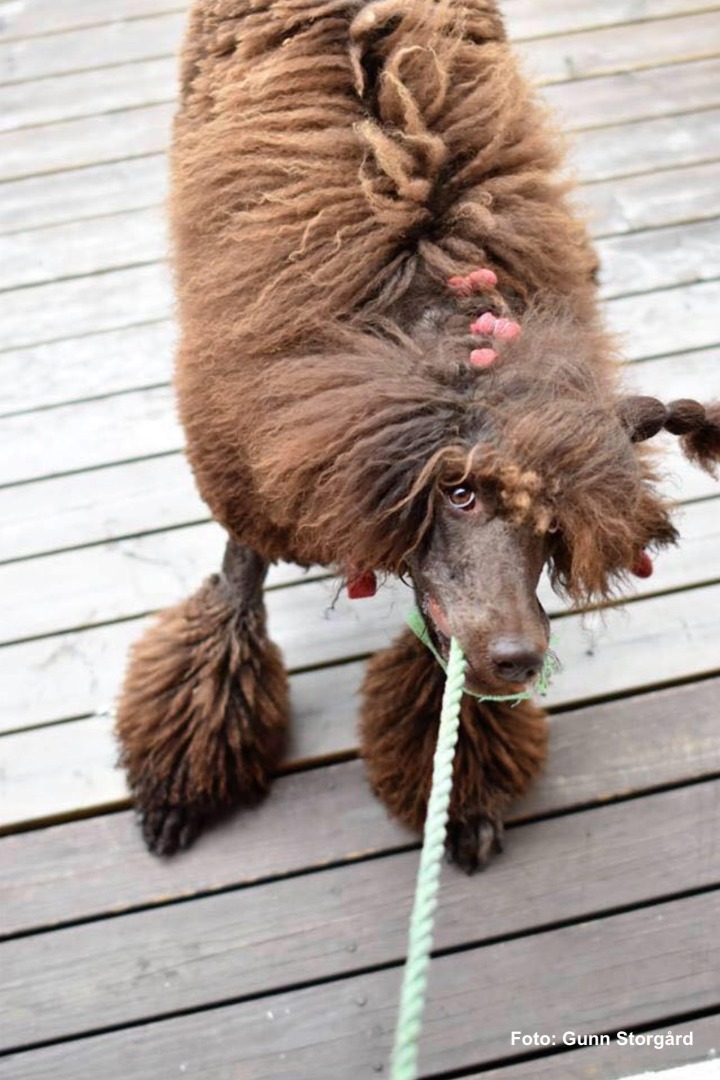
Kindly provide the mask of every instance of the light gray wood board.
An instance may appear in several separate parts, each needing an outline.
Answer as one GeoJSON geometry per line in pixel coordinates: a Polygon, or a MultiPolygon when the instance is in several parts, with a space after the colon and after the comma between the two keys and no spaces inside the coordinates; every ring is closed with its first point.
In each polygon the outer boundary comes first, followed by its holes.
{"type": "MultiPolygon", "coordinates": [[[[46,558],[41,565],[32,560],[0,566],[0,597],[6,589],[8,594],[0,601],[0,643],[16,620],[16,607],[45,604],[56,609],[58,619],[74,622],[82,608],[77,627],[139,614],[179,601],[195,591],[208,576],[220,570],[227,537],[223,529],[214,522],[118,542],[108,546],[77,550],[46,558]]],[[[266,584],[269,590],[310,581],[325,573],[316,569],[312,572],[287,563],[270,566],[266,584]]],[[[689,508],[688,547],[698,558],[697,543],[704,549],[706,531],[713,530],[712,513],[703,513],[705,502],[689,508]]],[[[319,591],[309,602],[318,604],[327,599],[328,587],[314,581],[319,591]]],[[[43,633],[41,620],[36,619],[32,636],[43,633]]],[[[669,571],[672,580],[684,570],[671,567],[669,571]]],[[[717,523],[720,530],[720,503],[717,499],[717,523]]],[[[31,630],[31,623],[25,622],[25,630],[31,630]]],[[[296,614],[302,611],[302,601],[296,614]]]]}
{"type": "Polygon", "coordinates": [[[0,204],[0,233],[13,232],[81,220],[89,220],[105,215],[162,204],[165,198],[167,185],[167,168],[165,154],[159,153],[141,158],[119,161],[56,173],[49,177],[44,175],[3,183],[0,204]]]}
{"type": "MultiPolygon", "coordinates": [[[[4,0],[0,5],[0,40],[14,40],[56,34],[74,27],[103,24],[106,31],[111,31],[114,20],[136,19],[163,11],[182,11],[189,5],[181,0],[114,0],[111,11],[99,10],[96,0],[63,0],[62,5],[53,0],[31,0],[20,3],[15,0],[4,0]]],[[[657,10],[662,11],[663,0],[656,0],[660,6],[657,10]]]]}
{"type": "MultiPolygon", "coordinates": [[[[163,456],[8,487],[0,488],[0,562],[201,521],[209,514],[196,492],[189,468],[180,453],[163,456]]],[[[628,367],[625,378],[628,389],[657,396],[666,401],[688,396],[706,400],[720,397],[720,348],[661,358],[628,367]]],[[[675,438],[665,434],[654,441],[662,448],[662,490],[673,499],[688,500],[709,497],[719,492],[717,481],[685,460],[675,438]]]]}
{"type": "MultiPolygon", "coordinates": [[[[177,93],[177,63],[175,56],[51,77],[3,85],[0,71],[0,132],[98,115],[173,101],[177,93]]],[[[132,116],[128,114],[127,120],[132,123],[132,116]]]]}
{"type": "MultiPolygon", "coordinates": [[[[228,998],[271,993],[281,987],[327,979],[403,960],[407,944],[407,929],[419,855],[414,851],[250,888],[118,918],[110,926],[101,921],[0,944],[3,984],[0,999],[1,1048],[14,1048],[218,1003],[228,998]]],[[[481,879],[444,867],[433,942],[435,951],[522,933],[717,885],[720,880],[720,780],[514,829],[508,835],[505,857],[494,860],[481,879]],[[478,918],[477,903],[481,891],[483,915],[478,918]]]]}
{"type": "Polygon", "coordinates": [[[696,220],[703,220],[717,215],[720,198],[720,161],[703,164],[591,184],[578,189],[575,196],[578,204],[587,213],[590,230],[596,236],[610,235],[696,220]]]}
{"type": "MultiPolygon", "coordinates": [[[[10,484],[179,450],[184,440],[174,413],[173,393],[167,386],[56,407],[38,414],[30,413],[0,418],[0,484],[10,484]]],[[[629,361],[712,347],[718,343],[717,311],[720,306],[720,282],[712,281],[608,301],[605,308],[611,328],[619,335],[623,354],[629,361]]],[[[143,279],[153,268],[112,272],[95,280],[104,281],[117,275],[135,275],[132,291],[107,289],[110,309],[116,305],[130,311],[134,298],[144,296],[143,279]]],[[[62,303],[60,291],[84,283],[80,281],[8,294],[4,297],[48,290],[62,303]]],[[[151,349],[151,342],[142,342],[142,332],[133,335],[143,355],[151,349]]],[[[154,343],[162,332],[154,325],[146,331],[154,343]]],[[[149,312],[160,299],[147,296],[143,299],[149,312]]],[[[121,363],[117,339],[110,347],[121,363]]],[[[22,321],[16,310],[16,325],[21,333],[22,321]]],[[[30,307],[27,296],[22,307],[30,307]]]]}
{"type": "MultiPolygon", "coordinates": [[[[663,1025],[646,1033],[659,1038],[665,1036],[669,1030],[679,1038],[680,1045],[662,1047],[661,1056],[652,1041],[646,1045],[618,1044],[615,1040],[609,1045],[596,1046],[564,1052],[560,1058],[554,1054],[519,1064],[486,1070],[470,1075],[466,1080],[557,1080],[561,1071],[562,1080],[635,1080],[651,1080],[645,1073],[651,1074],[653,1080],[662,1080],[663,1072],[676,1066],[686,1066],[720,1057],[720,1013],[682,1024],[663,1025]],[[689,1046],[681,1040],[689,1036],[693,1037],[689,1046]]],[[[664,1080],[683,1080],[683,1076],[669,1076],[664,1080]]],[[[686,1073],[684,1080],[694,1080],[692,1071],[686,1073]]],[[[695,1080],[703,1080],[702,1076],[696,1076],[695,1080]]]]}
{"type": "Polygon", "coordinates": [[[165,259],[168,248],[163,211],[159,208],[148,209],[112,214],[89,221],[73,222],[30,231],[0,235],[0,289],[30,285],[165,259]]]}
{"type": "MultiPolygon", "coordinates": [[[[497,1061],[510,1055],[510,1028],[559,1035],[570,1029],[580,1033],[638,1027],[673,1013],[688,1014],[715,1005],[720,954],[720,907],[717,892],[693,897],[434,959],[424,1020],[419,1071],[424,1075],[497,1061]]],[[[266,1080],[337,1080],[337,1076],[372,1077],[388,1063],[402,970],[395,968],[131,1029],[6,1058],[5,1073],[10,1080],[70,1077],[77,1080],[111,1074],[118,1060],[134,1080],[197,1072],[209,1077],[243,1080],[261,1075],[266,1080]]]]}
{"type": "Polygon", "coordinates": [[[673,286],[711,280],[720,276],[720,218],[712,220],[673,226],[598,241],[596,245],[601,264],[601,295],[606,298],[642,293],[673,286]]]}
{"type": "Polygon", "coordinates": [[[0,180],[13,180],[150,154],[166,149],[174,105],[159,104],[128,111],[90,117],[0,134],[0,180]]]}
{"type": "MultiPolygon", "coordinates": [[[[143,615],[183,600],[220,567],[225,541],[223,530],[213,523],[49,555],[41,558],[0,565],[0,644],[70,631],[143,615]]],[[[720,484],[716,497],[686,505],[676,515],[683,543],[660,554],[652,578],[632,581],[631,596],[641,596],[720,580],[720,484]]],[[[313,580],[269,599],[270,615],[278,628],[290,622],[302,623],[304,611],[327,608],[338,585],[313,580]]],[[[390,610],[405,604],[408,590],[402,583],[389,582],[378,597],[361,606],[364,617],[384,624],[390,610]]],[[[269,585],[296,583],[307,577],[300,569],[283,564],[270,570],[269,585]]],[[[546,580],[542,580],[538,595],[550,615],[567,610],[566,603],[559,601],[546,580]]],[[[352,605],[343,598],[335,613],[338,618],[348,616],[352,605]]]]}
{"type": "Polygon", "coordinates": [[[612,300],[605,305],[610,327],[619,337],[623,356],[630,361],[717,345],[719,331],[718,312],[720,308],[720,282],[715,281],[612,300]]]}
{"type": "Polygon", "coordinates": [[[563,129],[570,132],[699,110],[716,105],[720,87],[718,80],[720,61],[715,58],[656,67],[547,86],[542,89],[542,98],[553,110],[563,129]]]}
{"type": "Polygon", "coordinates": [[[607,74],[714,56],[718,51],[718,24],[716,11],[639,23],[628,27],[623,25],[554,37],[520,45],[519,52],[531,77],[542,83],[582,79],[607,74]]]}
{"type": "Polygon", "coordinates": [[[172,310],[173,300],[168,271],[162,263],[115,270],[69,280],[49,283],[0,293],[0,318],[4,321],[1,348],[11,349],[146,323],[166,319],[172,310]]]}
{"type": "MultiPolygon", "coordinates": [[[[60,73],[99,68],[173,54],[179,45],[184,19],[183,4],[164,1],[155,5],[148,4],[138,20],[128,21],[113,8],[114,21],[104,24],[97,14],[90,20],[57,22],[49,38],[47,30],[40,31],[41,22],[29,23],[35,27],[29,40],[15,28],[20,24],[10,5],[0,45],[0,82],[23,81],[60,73]]],[[[714,7],[714,0],[646,0],[640,12],[633,0],[614,0],[606,5],[590,4],[574,10],[556,1],[547,11],[527,0],[523,3],[511,0],[502,6],[510,35],[517,40],[526,37],[557,35],[641,18],[647,21],[705,11],[714,7]]],[[[592,53],[592,36],[583,35],[583,50],[577,63],[583,66],[597,62],[592,53]]],[[[595,50],[599,51],[608,44],[602,40],[595,50]]],[[[657,48],[664,43],[662,33],[657,48]]]]}
{"type": "Polygon", "coordinates": [[[572,140],[569,158],[570,168],[580,180],[595,181],[653,172],[658,169],[673,168],[715,160],[720,132],[720,110],[714,109],[704,112],[640,121],[634,124],[612,125],[591,131],[579,132],[572,140]]]}
{"type": "Polygon", "coordinates": [[[156,323],[127,327],[0,353],[0,371],[2,375],[2,389],[0,393],[0,409],[4,414],[80,400],[167,383],[171,376],[176,333],[174,325],[166,319],[156,323]]]}
{"type": "MultiPolygon", "coordinates": [[[[551,706],[567,706],[609,695],[641,691],[665,683],[705,676],[720,670],[720,585],[637,600],[625,608],[592,615],[574,615],[554,621],[555,650],[563,665],[546,699],[551,706]]],[[[125,796],[124,780],[112,770],[116,758],[109,712],[121,682],[127,649],[143,630],[145,623],[135,620],[5,647],[0,652],[0,667],[5,701],[0,731],[18,731],[73,717],[96,716],[91,757],[74,794],[59,793],[63,811],[112,802],[125,796]]],[[[351,753],[356,749],[355,716],[363,666],[359,661],[343,662],[386,646],[402,626],[401,611],[374,620],[354,609],[325,621],[319,611],[305,611],[303,619],[270,626],[292,671],[309,665],[340,664],[294,675],[291,681],[293,713],[301,755],[315,758],[351,753]]],[[[5,745],[14,756],[16,776],[37,775],[43,764],[33,762],[33,743],[21,740],[5,745]]],[[[52,736],[56,744],[63,743],[63,733],[52,736]]],[[[73,731],[68,728],[68,748],[72,747],[73,731]]],[[[60,812],[57,801],[51,812],[60,812]]],[[[22,813],[29,809],[23,800],[22,813]]]]}
{"type": "MultiPolygon", "coordinates": [[[[178,454],[78,473],[54,479],[0,489],[0,560],[32,556],[48,551],[81,546],[155,530],[208,520],[209,513],[196,491],[189,467],[183,456],[178,454]]],[[[692,468],[692,478],[707,475],[692,468]]]]}
{"type": "MultiPolygon", "coordinates": [[[[401,825],[392,822],[366,785],[363,763],[355,761],[279,777],[267,801],[252,811],[241,811],[208,832],[192,849],[177,859],[161,860],[148,856],[132,813],[125,811],[0,838],[0,933],[4,935],[165,902],[170,898],[210,892],[393,849],[414,839],[401,825]]],[[[717,700],[718,678],[551,716],[548,766],[525,801],[510,808],[509,820],[516,821],[628,795],[716,776],[720,767],[720,745],[717,738],[717,700]]]]}
{"type": "Polygon", "coordinates": [[[151,59],[172,57],[179,48],[186,17],[185,12],[176,9],[186,5],[174,4],[175,10],[164,14],[160,3],[155,10],[149,5],[143,17],[105,22],[98,8],[92,25],[63,29],[51,34],[34,36],[25,40],[20,39],[0,45],[0,82],[10,83],[49,78],[67,73],[141,62],[151,59]]]}
{"type": "Polygon", "coordinates": [[[173,394],[169,386],[155,389],[128,393],[71,405],[64,405],[42,412],[17,415],[0,420],[0,482],[13,483],[47,475],[55,475],[178,450],[183,444],[182,432],[176,417],[173,394]]]}

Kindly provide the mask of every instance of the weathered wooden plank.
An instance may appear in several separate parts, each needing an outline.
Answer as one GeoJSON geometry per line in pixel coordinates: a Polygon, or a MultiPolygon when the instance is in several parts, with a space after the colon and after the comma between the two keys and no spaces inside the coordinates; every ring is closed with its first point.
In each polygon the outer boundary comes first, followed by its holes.
{"type": "MultiPolygon", "coordinates": [[[[208,511],[197,495],[190,471],[180,453],[121,464],[0,489],[0,562],[130,536],[140,533],[199,522],[208,518],[208,511]]],[[[661,358],[628,367],[626,377],[627,387],[668,401],[681,397],[720,398],[720,348],[661,358]]],[[[668,435],[655,441],[663,445],[663,489],[674,499],[689,500],[707,497],[719,492],[716,480],[687,462],[679,450],[677,440],[668,435]]],[[[141,354],[127,337],[123,337],[131,361],[141,354]]],[[[80,348],[88,339],[77,341],[79,370],[86,359],[80,348]]],[[[149,353],[150,358],[163,352],[163,343],[149,353]]]]}
{"type": "MultiPolygon", "coordinates": [[[[0,603],[0,619],[5,625],[0,634],[0,641],[7,640],[9,627],[23,625],[30,636],[46,632],[49,623],[38,618],[32,623],[19,615],[18,608],[46,605],[55,609],[56,618],[78,627],[139,614],[177,601],[193,592],[208,575],[219,570],[226,541],[225,531],[213,521],[208,523],[121,541],[114,544],[46,556],[41,566],[34,560],[0,566],[0,596],[6,588],[8,593],[0,603]]],[[[290,564],[280,563],[270,568],[267,580],[268,588],[300,582],[317,576],[290,564]]],[[[705,503],[689,508],[688,531],[690,535],[707,531],[712,514],[702,512],[705,503]]],[[[698,537],[696,541],[704,548],[704,541],[698,537]]],[[[694,548],[691,538],[688,548],[694,548]]]]}
{"type": "MultiPolygon", "coordinates": [[[[190,470],[183,456],[179,454],[147,459],[125,465],[117,465],[42,481],[0,489],[0,561],[126,537],[139,533],[197,523],[208,519],[210,513],[197,494],[190,470]]],[[[706,476],[693,468],[692,477],[706,476]]]]}
{"type": "Polygon", "coordinates": [[[163,153],[140,158],[97,165],[3,183],[0,204],[0,232],[5,233],[94,218],[103,215],[150,207],[164,202],[167,184],[167,167],[163,153]]]}
{"type": "Polygon", "coordinates": [[[591,184],[578,190],[576,196],[578,203],[587,210],[591,230],[595,236],[604,236],[715,217],[720,210],[720,161],[704,164],[591,184]]]}
{"type": "MultiPolygon", "coordinates": [[[[720,631],[720,586],[715,585],[637,601],[626,608],[593,616],[576,614],[556,621],[555,632],[564,668],[556,680],[548,701],[565,704],[714,672],[718,668],[717,636],[720,631]]],[[[57,720],[106,712],[121,682],[127,648],[143,630],[143,621],[133,620],[6,646],[0,649],[0,682],[4,688],[5,710],[0,720],[0,730],[17,730],[57,720]]],[[[327,610],[333,596],[331,583],[306,583],[292,602],[306,601],[299,619],[280,592],[269,594],[271,632],[283,650],[289,669],[294,670],[338,662],[367,654],[387,644],[399,629],[406,606],[393,607],[398,591],[382,590],[376,599],[352,606],[342,595],[334,612],[327,610]]],[[[332,690],[333,672],[320,678],[317,701],[320,707],[335,715],[341,702],[332,690]]],[[[354,735],[348,736],[347,748],[354,747],[354,735]]]]}
{"type": "MultiPolygon", "coordinates": [[[[0,644],[136,617],[180,601],[196,589],[205,577],[219,568],[225,540],[223,531],[215,522],[43,556],[41,562],[34,559],[0,565],[0,644]]],[[[688,505],[677,514],[682,531],[682,544],[664,553],[657,561],[653,579],[639,580],[632,593],[638,596],[720,580],[720,497],[688,505]]],[[[333,593],[326,584],[315,583],[273,599],[271,613],[277,621],[302,623],[302,611],[326,607],[333,593]]],[[[363,606],[363,617],[384,622],[393,606],[404,608],[408,590],[400,583],[387,584],[381,598],[363,606]]],[[[269,583],[280,584],[302,580],[302,571],[283,565],[271,568],[269,583]]],[[[566,609],[545,581],[540,588],[540,598],[551,615],[566,609]]],[[[348,617],[352,606],[343,602],[336,609],[337,617],[348,617]]]]}
{"type": "Polygon", "coordinates": [[[0,353],[0,409],[6,414],[96,397],[167,383],[171,376],[176,330],[170,321],[163,320],[152,324],[135,326],[85,335],[79,338],[68,338],[0,353]]]}
{"type": "MultiPolygon", "coordinates": [[[[104,24],[106,31],[110,31],[116,21],[146,17],[162,11],[183,11],[187,6],[187,0],[114,0],[111,11],[99,10],[95,0],[65,0],[60,6],[53,0],[34,0],[20,4],[15,0],[5,0],[0,6],[0,40],[5,41],[54,34],[73,28],[88,25],[104,24]]],[[[663,0],[653,0],[661,5],[663,0]]]]}
{"type": "Polygon", "coordinates": [[[595,130],[578,132],[572,141],[569,161],[579,178],[586,182],[653,172],[658,169],[673,168],[714,160],[716,156],[715,149],[720,131],[720,109],[674,117],[658,118],[639,122],[632,125],[613,125],[595,130]]]}
{"type": "Polygon", "coordinates": [[[720,275],[720,218],[713,220],[658,229],[599,241],[597,245],[601,266],[602,295],[607,298],[640,293],[673,286],[712,280],[720,275]]]}
{"type": "Polygon", "coordinates": [[[110,113],[106,115],[70,120],[58,125],[50,124],[31,129],[7,132],[0,135],[0,180],[9,180],[157,153],[166,149],[174,105],[160,104],[136,109],[126,113],[110,113]]]}
{"type": "Polygon", "coordinates": [[[628,29],[622,25],[519,44],[520,54],[524,59],[531,76],[544,83],[581,79],[630,70],[711,57],[717,54],[717,13],[709,12],[644,22],[628,29]]]}
{"type": "MultiPolygon", "coordinates": [[[[31,929],[164,902],[169,897],[213,891],[389,849],[407,842],[409,833],[389,821],[382,805],[368,792],[362,763],[355,761],[279,777],[267,802],[251,812],[243,811],[211,830],[198,844],[177,860],[160,860],[148,857],[130,811],[91,818],[0,839],[0,934],[7,935],[31,929]]],[[[720,767],[720,748],[717,737],[717,695],[720,684],[718,678],[552,716],[549,763],[529,798],[512,809],[512,821],[655,789],[716,775],[720,767]]],[[[78,728],[76,765],[84,779],[82,728],[78,728]]],[[[295,677],[293,692],[309,677],[295,677]]],[[[302,751],[299,743],[289,754],[289,760],[302,751]]],[[[49,743],[48,759],[58,747],[49,743]]]]}
{"type": "Polygon", "coordinates": [[[680,351],[705,348],[718,342],[718,324],[717,313],[720,308],[720,282],[715,281],[612,300],[606,305],[610,326],[621,337],[624,358],[631,361],[680,351]]]}
{"type": "Polygon", "coordinates": [[[30,413],[4,418],[0,423],[0,482],[9,483],[126,460],[180,449],[183,440],[179,425],[175,417],[170,387],[160,388],[64,406],[37,414],[30,413]],[[42,432],[42,444],[37,441],[42,432]]]}
{"type": "Polygon", "coordinates": [[[12,290],[0,294],[0,318],[3,328],[3,348],[11,349],[164,319],[171,309],[172,297],[168,271],[162,263],[145,266],[115,270],[86,277],[12,290]]]}
{"type": "Polygon", "coordinates": [[[107,13],[96,7],[96,16],[89,25],[59,30],[50,34],[3,42],[0,46],[0,81],[4,83],[23,82],[73,72],[171,57],[179,47],[186,16],[182,8],[188,5],[175,3],[168,13],[166,1],[149,6],[140,18],[125,19],[120,16],[108,22],[102,16],[107,13]]]}
{"type": "Polygon", "coordinates": [[[163,210],[158,207],[99,217],[91,222],[72,222],[19,233],[0,235],[0,289],[31,285],[161,260],[165,257],[168,247],[163,210]]]}
{"type": "MultiPolygon", "coordinates": [[[[176,92],[177,63],[174,56],[126,65],[109,67],[29,81],[18,82],[2,85],[0,72],[0,131],[7,131],[162,103],[174,100],[176,92]]],[[[132,115],[127,115],[127,121],[132,123],[132,115]]]]}
{"type": "Polygon", "coordinates": [[[533,0],[504,0],[503,13],[512,36],[520,36],[528,38],[585,30],[618,24],[672,17],[676,15],[715,9],[717,0],[668,0],[606,0],[601,4],[570,5],[566,0],[547,0],[540,6],[533,0]]]}
{"type": "MultiPolygon", "coordinates": [[[[113,922],[111,940],[102,921],[0,945],[4,977],[0,1011],[2,1049],[124,1024],[235,997],[272,993],[279,987],[346,975],[372,966],[399,963],[405,953],[409,911],[417,868],[417,851],[371,861],[161,909],[127,915],[113,922]]],[[[505,859],[497,860],[482,878],[483,915],[477,913],[478,880],[444,868],[433,948],[443,950],[572,920],[715,885],[720,877],[720,822],[717,815],[720,780],[512,830],[505,859]],[[569,884],[558,891],[558,879],[569,884]]]]}
{"type": "MultiPolygon", "coordinates": [[[[420,1071],[425,1074],[495,1062],[510,1055],[510,1029],[538,1030],[560,1038],[566,1029],[582,1033],[638,1027],[676,1012],[688,1014],[715,1005],[720,954],[720,905],[716,894],[710,893],[435,959],[423,1029],[420,1071]]],[[[389,1057],[401,970],[392,969],[209,1011],[9,1057],[4,1067],[8,1078],[30,1080],[71,1075],[80,1080],[107,1073],[119,1059],[136,1080],[202,1069],[207,1076],[296,1080],[298,1076],[337,1080],[337,1076],[371,1077],[385,1066],[389,1057]],[[208,1063],[208,1045],[212,1046],[212,1064],[208,1063]]]]}
{"type": "Polygon", "coordinates": [[[718,103],[720,62],[716,59],[655,67],[613,76],[605,76],[545,86],[542,96],[555,111],[564,129],[568,131],[577,131],[606,125],[632,122],[656,116],[666,116],[711,107],[718,103]]]}

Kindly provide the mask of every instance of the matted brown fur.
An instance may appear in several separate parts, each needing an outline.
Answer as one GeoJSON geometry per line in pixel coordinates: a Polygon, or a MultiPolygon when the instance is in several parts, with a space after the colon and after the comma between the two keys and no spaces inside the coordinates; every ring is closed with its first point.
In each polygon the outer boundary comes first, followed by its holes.
{"type": "MultiPolygon", "coordinates": [[[[598,316],[595,255],[558,172],[563,147],[514,59],[494,0],[198,0],[192,10],[182,58],[180,106],[173,139],[171,212],[181,333],[176,382],[188,453],[201,493],[239,552],[335,568],[341,575],[370,570],[411,576],[420,601],[443,591],[447,619],[483,686],[499,671],[496,646],[521,638],[530,672],[547,644],[547,626],[533,593],[544,562],[556,586],[575,598],[604,596],[620,587],[644,548],[670,544],[677,537],[643,442],[664,427],[680,437],[687,456],[712,471],[720,454],[720,407],[623,397],[613,345],[598,316]],[[487,370],[471,367],[469,321],[486,310],[518,320],[523,332],[487,370]],[[462,296],[448,288],[448,278],[491,267],[499,284],[482,295],[462,296]],[[447,490],[460,483],[478,493],[475,517],[463,520],[448,507],[447,490]]],[[[219,620],[211,603],[192,608],[198,637],[188,636],[184,608],[158,624],[133,656],[121,704],[120,737],[143,812],[154,844],[164,833],[179,782],[187,804],[223,803],[257,787],[252,764],[267,723],[265,704],[243,710],[237,739],[230,687],[238,672],[227,658],[262,649],[257,687],[270,680],[269,762],[275,759],[274,731],[284,723],[279,662],[262,629],[229,613],[246,609],[257,584],[238,581],[219,620]],[[206,682],[222,688],[203,709],[172,687],[205,656],[203,624],[208,624],[206,682]]],[[[371,666],[365,689],[364,747],[376,786],[390,807],[417,826],[427,789],[439,676],[429,659],[403,640],[371,666]],[[387,678],[403,657],[426,687],[403,727],[409,678],[387,678]],[[386,780],[404,773],[416,778],[402,791],[386,780]]],[[[503,806],[541,765],[544,735],[535,709],[484,709],[465,703],[459,763],[462,812],[456,806],[456,856],[471,869],[478,864],[503,806]]]]}

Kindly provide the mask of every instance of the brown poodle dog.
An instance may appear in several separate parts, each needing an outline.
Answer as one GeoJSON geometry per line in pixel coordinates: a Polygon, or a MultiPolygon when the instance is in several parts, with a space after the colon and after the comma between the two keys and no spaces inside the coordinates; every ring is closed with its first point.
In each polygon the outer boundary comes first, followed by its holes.
{"type": "MultiPolygon", "coordinates": [[[[268,563],[280,559],[330,567],[348,579],[355,594],[372,591],[375,572],[410,578],[438,649],[456,635],[468,659],[471,684],[495,694],[519,691],[537,676],[548,646],[548,621],[535,595],[542,568],[573,599],[601,598],[649,561],[645,551],[676,539],[642,442],[663,428],[678,435],[688,456],[709,470],[720,457],[720,407],[622,396],[611,342],[598,319],[594,255],[558,177],[559,147],[508,48],[495,0],[198,0],[192,12],[183,55],[181,103],[174,134],[172,212],[182,336],[176,380],[190,458],[201,493],[230,536],[223,570],[184,603],[163,614],[133,652],[118,712],[122,754],[150,848],[164,854],[189,844],[207,820],[264,794],[281,756],[289,717],[288,685],[280,654],[267,636],[261,588],[268,563]]],[[[444,676],[432,654],[408,630],[370,662],[364,686],[360,741],[372,783],[390,810],[415,830],[424,820],[444,676]]],[[[544,713],[526,702],[515,709],[464,697],[448,846],[451,858],[472,871],[500,844],[505,806],[525,791],[544,761],[546,735],[544,713]]]]}

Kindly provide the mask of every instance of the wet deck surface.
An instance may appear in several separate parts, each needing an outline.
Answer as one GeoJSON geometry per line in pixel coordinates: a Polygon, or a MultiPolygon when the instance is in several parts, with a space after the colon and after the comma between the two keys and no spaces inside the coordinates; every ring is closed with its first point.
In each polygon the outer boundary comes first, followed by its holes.
{"type": "MultiPolygon", "coordinates": [[[[128,647],[150,612],[183,597],[218,566],[224,540],[193,491],[169,387],[173,333],[162,202],[177,45],[186,6],[176,0],[5,0],[0,3],[0,771],[0,972],[0,1075],[15,1080],[151,1080],[187,1076],[241,1080],[351,1080],[386,1075],[418,847],[369,794],[356,753],[354,696],[365,656],[392,638],[409,598],[401,587],[329,613],[333,583],[286,567],[275,569],[268,600],[272,632],[288,659],[297,721],[285,771],[264,807],[226,822],[179,859],[160,863],[142,850],[115,757],[109,713],[128,647]]],[[[720,1044],[720,487],[669,450],[667,491],[682,503],[683,546],[664,556],[624,610],[583,617],[549,599],[564,670],[553,685],[550,765],[531,797],[514,810],[505,853],[477,878],[445,870],[421,1060],[422,1076],[536,1080],[559,1077],[609,1079],[709,1058],[720,1044]],[[693,1045],[563,1047],[562,1033],[665,1032],[694,1035],[693,1045]],[[554,1048],[513,1046],[511,1031],[554,1035],[554,1048]]],[[[505,0],[509,29],[573,138],[573,158],[601,257],[608,317],[623,339],[632,383],[661,398],[720,395],[720,8],[702,0],[505,0]]]]}

